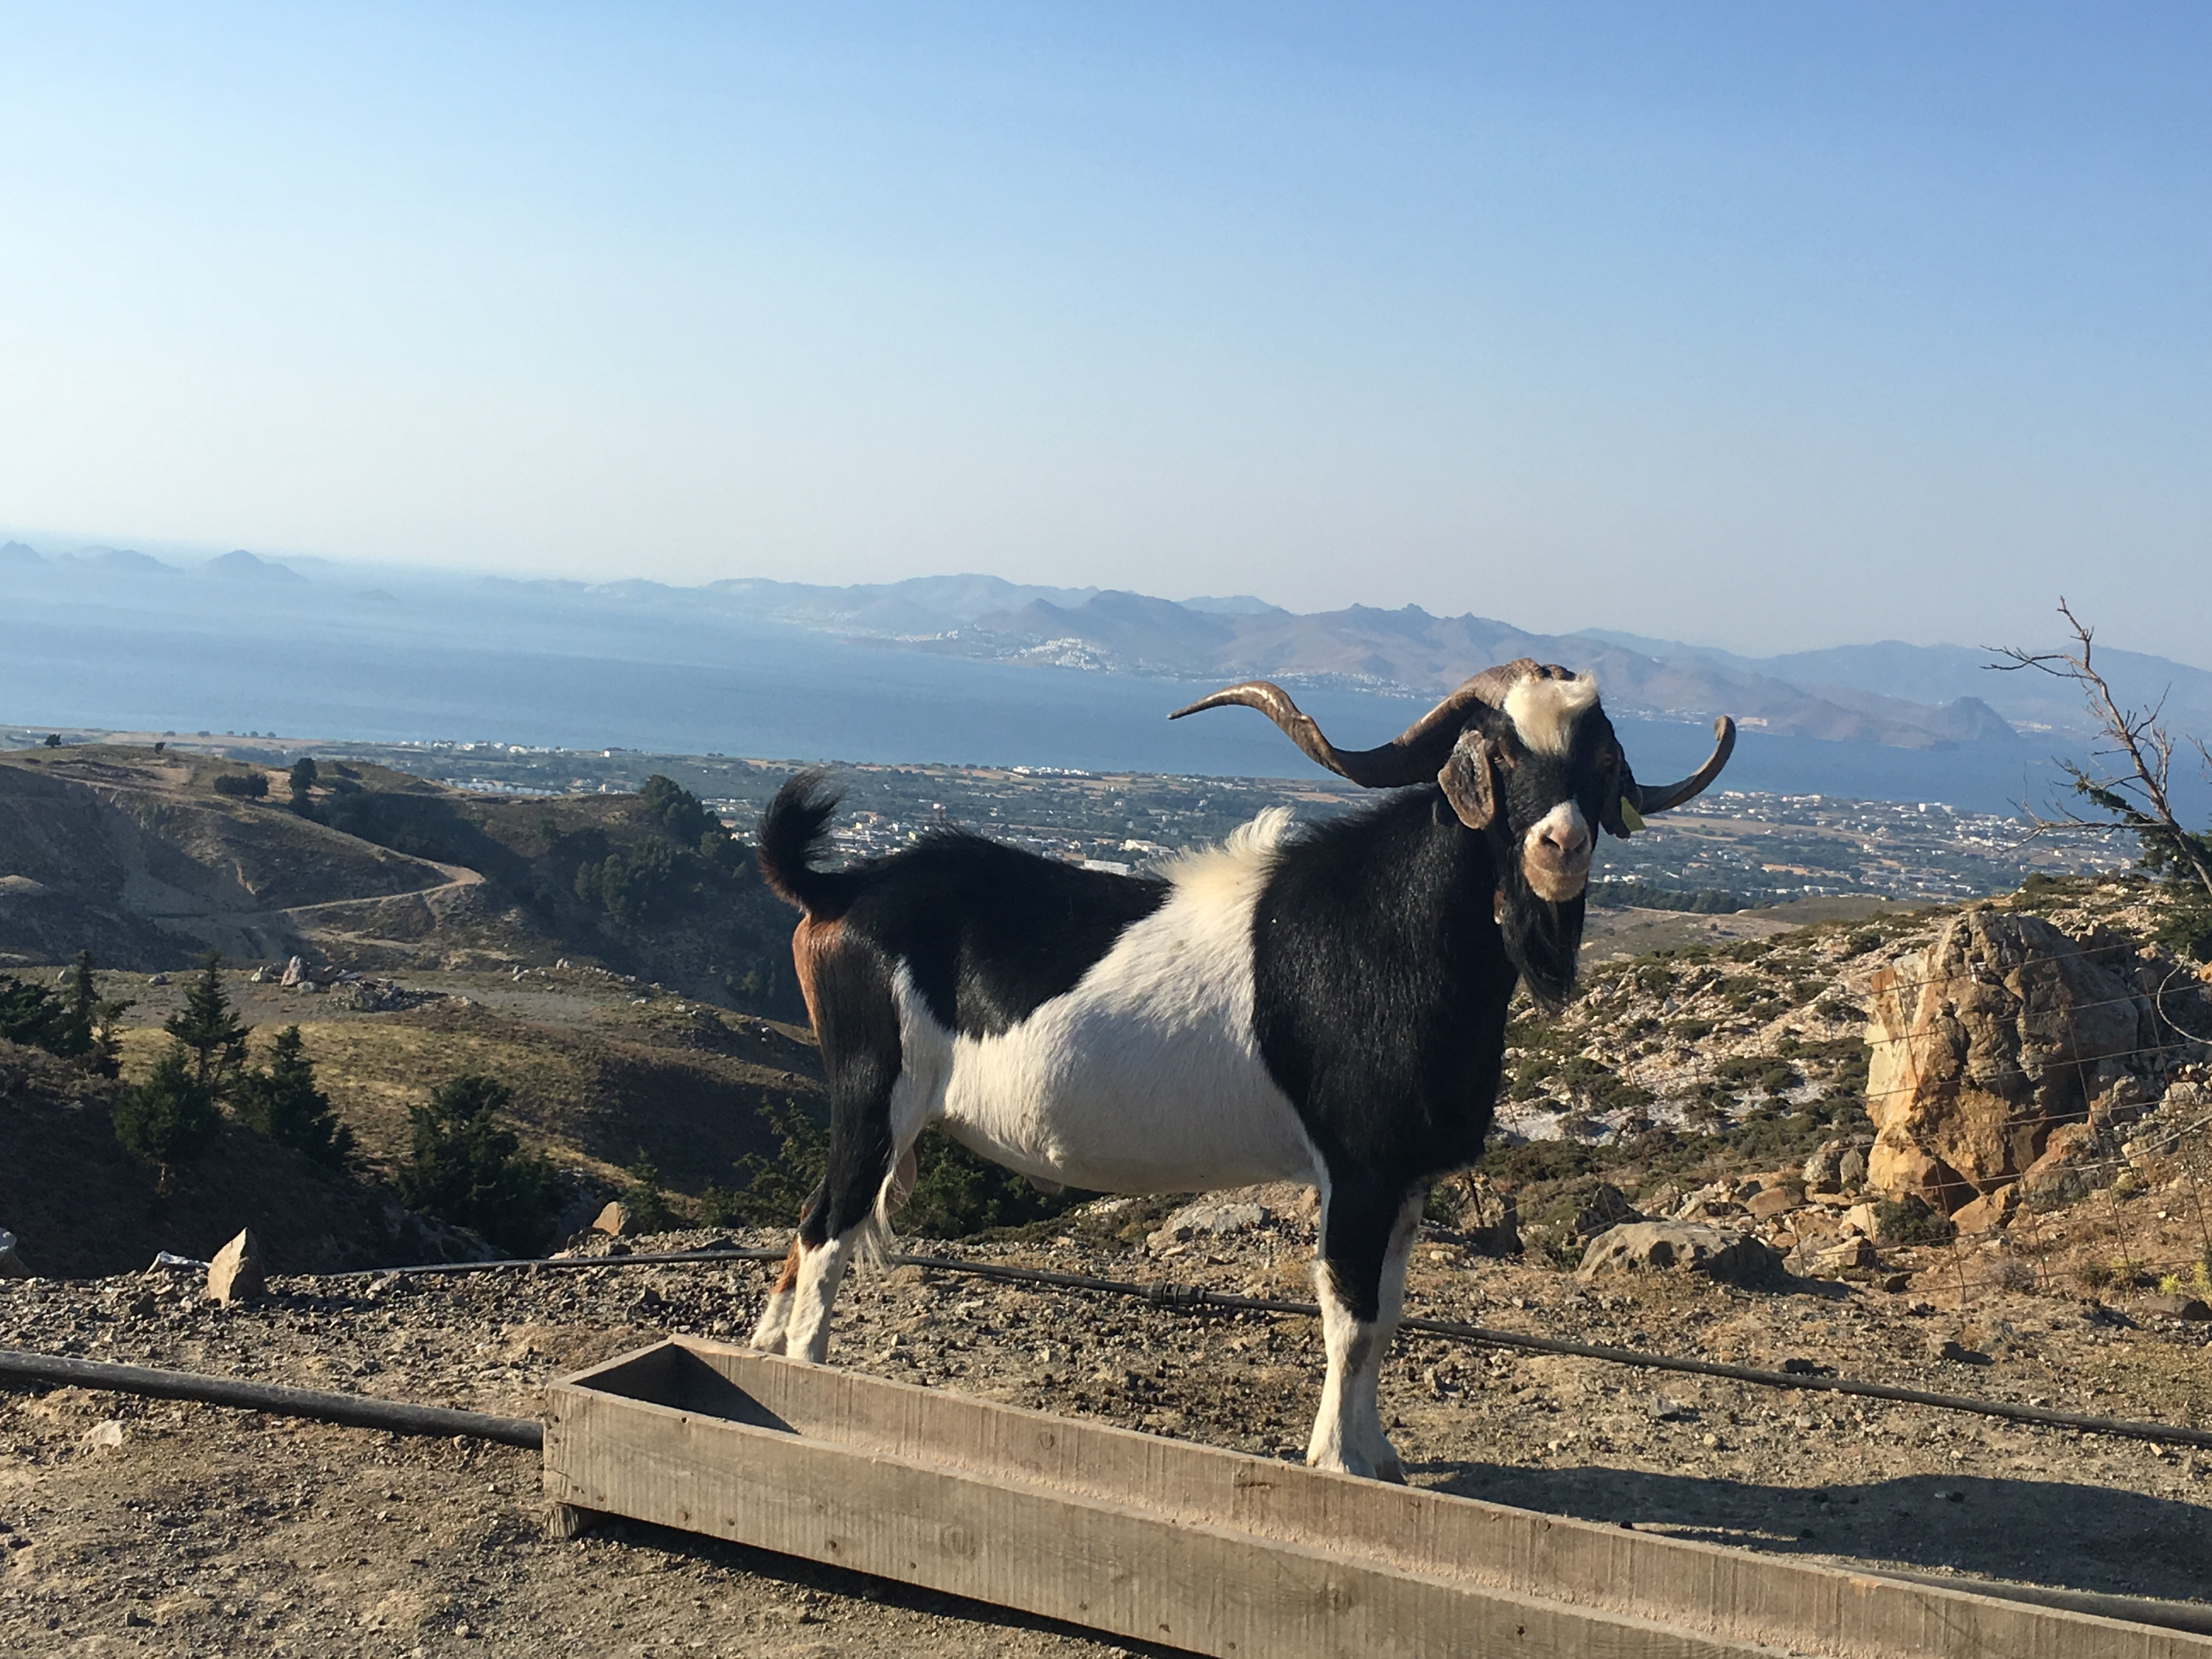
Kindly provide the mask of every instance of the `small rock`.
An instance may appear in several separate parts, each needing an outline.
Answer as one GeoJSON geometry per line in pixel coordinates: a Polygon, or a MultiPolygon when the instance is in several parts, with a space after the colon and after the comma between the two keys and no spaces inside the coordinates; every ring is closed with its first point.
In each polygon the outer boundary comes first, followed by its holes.
{"type": "Polygon", "coordinates": [[[605,1204],[592,1224],[592,1231],[611,1237],[620,1237],[632,1231],[634,1224],[633,1213],[628,1205],[619,1200],[609,1201],[605,1204]]]}
{"type": "Polygon", "coordinates": [[[1810,1273],[1831,1275],[1853,1270],[1876,1268],[1880,1266],[1878,1252],[1873,1243],[1864,1236],[1849,1234],[1831,1245],[1801,1253],[1801,1258],[1810,1273]]]}
{"type": "Polygon", "coordinates": [[[82,1443],[89,1449],[114,1449],[121,1447],[125,1443],[126,1432],[124,1424],[118,1419],[106,1419],[95,1425],[82,1436],[82,1443]]]}
{"type": "Polygon", "coordinates": [[[0,1277],[32,1277],[31,1270],[19,1257],[15,1236],[10,1231],[0,1229],[0,1277]]]}
{"type": "Polygon", "coordinates": [[[1517,1203],[1513,1194],[1504,1192],[1486,1176],[1468,1173],[1449,1182],[1437,1189],[1454,1230],[1462,1235],[1471,1249],[1486,1256],[1517,1255],[1522,1247],[1517,1224],[1517,1203]]]}
{"type": "Polygon", "coordinates": [[[1865,1149],[1854,1146],[1844,1152],[1839,1163],[1838,1174],[1843,1188],[1854,1190],[1863,1185],[1867,1178],[1868,1163],[1865,1149]]]}
{"type": "Polygon", "coordinates": [[[1601,1183],[1594,1188],[1573,1221],[1573,1232],[1583,1239],[1592,1239],[1616,1226],[1645,1219],[1620,1189],[1607,1183],[1601,1183]]]}
{"type": "Polygon", "coordinates": [[[149,975],[147,981],[149,987],[165,987],[170,983],[169,977],[164,973],[158,972],[149,975]]]}
{"type": "Polygon", "coordinates": [[[1808,1157],[1801,1171],[1802,1179],[1807,1190],[1813,1193],[1836,1192],[1842,1187],[1841,1165],[1844,1153],[1850,1150],[1846,1142],[1838,1139],[1824,1142],[1808,1157]]]}
{"type": "Polygon", "coordinates": [[[207,1268],[205,1297],[226,1305],[257,1298],[265,1293],[266,1284],[258,1243],[250,1230],[243,1230],[220,1250],[207,1268]]]}
{"type": "Polygon", "coordinates": [[[1696,1421],[1699,1413],[1696,1407],[1662,1395],[1654,1395],[1649,1403],[1650,1414],[1656,1421],[1696,1421]]]}
{"type": "Polygon", "coordinates": [[[2164,1317],[2194,1322],[2212,1321],[2212,1306],[2203,1299],[2184,1294],[2157,1294],[2145,1297],[2142,1304],[2147,1312],[2164,1317]]]}
{"type": "Polygon", "coordinates": [[[1264,1226],[1272,1218],[1269,1207],[1257,1203],[1227,1202],[1202,1199],[1171,1214],[1146,1240],[1147,1248],[1157,1253],[1173,1245],[1206,1237],[1222,1237],[1264,1226]]]}
{"type": "Polygon", "coordinates": [[[1764,1188],[1749,1200],[1747,1209],[1754,1218],[1771,1219],[1803,1206],[1801,1193],[1786,1186],[1775,1186],[1764,1188]]]}
{"type": "Polygon", "coordinates": [[[1747,1285],[1769,1283],[1781,1277],[1781,1258],[1762,1242],[1734,1231],[1694,1223],[1672,1222],[1634,1222],[1614,1226],[1590,1241],[1577,1272],[1586,1280],[1606,1270],[1687,1270],[1722,1282],[1747,1285]]]}
{"type": "Polygon", "coordinates": [[[1878,1231],[1880,1226],[1872,1204],[1862,1203],[1851,1207],[1845,1212],[1839,1225],[1842,1231],[1872,1238],[1878,1231]]]}
{"type": "Polygon", "coordinates": [[[1979,1234],[2000,1230],[2008,1224],[2017,1209],[2020,1197],[2020,1184],[2014,1182],[1979,1197],[1954,1212],[1951,1218],[1960,1234],[1979,1234]]]}

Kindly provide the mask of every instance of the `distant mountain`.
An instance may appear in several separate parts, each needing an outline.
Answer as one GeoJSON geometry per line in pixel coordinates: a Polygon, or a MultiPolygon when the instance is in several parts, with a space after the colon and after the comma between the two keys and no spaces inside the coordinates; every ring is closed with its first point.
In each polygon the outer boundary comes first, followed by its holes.
{"type": "MultiPolygon", "coordinates": [[[[0,595],[66,607],[96,600],[106,616],[137,586],[148,613],[173,623],[204,604],[227,618],[249,587],[256,605],[319,627],[340,627],[326,583],[356,595],[343,626],[392,630],[406,617],[410,635],[391,634],[392,649],[421,649],[420,625],[433,617],[465,617],[477,647],[665,663],[757,661],[764,630],[799,630],[888,649],[989,663],[1196,681],[1276,678],[1317,692],[1435,697],[1486,665],[1525,655],[1595,673],[1615,711],[1664,720],[1705,720],[1722,712],[1769,736],[1926,750],[1963,745],[2037,762],[2087,733],[2090,726],[2073,688],[2045,674],[1990,672],[1993,653],[1983,647],[1885,642],[1761,657],[1605,629],[1552,635],[1473,614],[1441,617],[1413,606],[1293,613],[1249,594],[1176,601],[1130,592],[1025,584],[974,573],[842,586],[738,578],[685,588],[640,579],[610,582],[458,576],[301,559],[278,563],[240,549],[198,567],[222,584],[171,584],[179,568],[134,550],[99,548],[49,561],[15,542],[0,551],[0,595]]],[[[2166,717],[2179,732],[2212,732],[2212,672],[2133,652],[2099,652],[2124,699],[2145,706],[2166,696],[2166,717]]]]}
{"type": "MultiPolygon", "coordinates": [[[[2028,737],[2043,731],[2073,732],[2088,730],[2079,695],[2069,684],[2031,670],[1997,670],[1993,646],[1917,646],[1891,641],[1758,658],[1607,630],[1589,630],[1585,635],[1670,661],[1697,661],[1735,674],[1764,676],[1790,682],[1826,699],[1848,703],[1860,698],[1907,699],[1921,703],[1970,702],[1987,707],[2028,737]]],[[[2094,659],[2126,702],[2144,707],[2164,702],[2164,718],[2177,732],[2212,730],[2212,672],[2165,658],[2100,646],[2094,659]]],[[[2059,643],[2056,628],[2046,641],[2005,641],[2039,647],[2059,643]]]]}
{"type": "Polygon", "coordinates": [[[261,559],[246,550],[237,550],[207,562],[200,567],[199,574],[225,580],[264,583],[303,584],[307,579],[286,566],[261,559]]]}

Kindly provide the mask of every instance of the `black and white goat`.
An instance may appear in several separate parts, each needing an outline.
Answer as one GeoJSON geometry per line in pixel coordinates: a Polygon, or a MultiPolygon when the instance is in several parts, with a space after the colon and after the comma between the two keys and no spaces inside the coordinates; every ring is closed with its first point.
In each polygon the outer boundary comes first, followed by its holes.
{"type": "Polygon", "coordinates": [[[770,887],[805,912],[793,939],[798,975],[820,1042],[832,1103],[829,1162],[753,1339],[757,1348],[821,1361],[836,1291],[856,1250],[880,1237],[912,1177],[914,1140],[933,1121],[978,1153],[1042,1182],[1117,1193],[1186,1192],[1285,1179],[1315,1184],[1322,1196],[1316,1269],[1328,1371],[1306,1460],[1318,1467],[1402,1480],[1376,1407],[1376,1374],[1401,1314],[1407,1253],[1428,1189],[1480,1153],[1500,1079],[1507,1006],[1517,980],[1552,1008],[1571,993],[1595,827],[1621,836],[1708,786],[1733,748],[1733,723],[1717,721],[1715,753],[1695,775],[1662,790],[1637,785],[1590,678],[1524,659],[1473,678],[1389,744],[1358,753],[1338,750],[1278,687],[1262,681],[1228,688],[1170,717],[1235,702],[1261,709],[1319,763],[1365,787],[1401,789],[1369,809],[1296,831],[1279,809],[1150,876],[1091,872],[954,831],[934,832],[913,848],[838,872],[813,865],[834,805],[814,774],[792,779],[763,817],[758,857],[770,887]]]}

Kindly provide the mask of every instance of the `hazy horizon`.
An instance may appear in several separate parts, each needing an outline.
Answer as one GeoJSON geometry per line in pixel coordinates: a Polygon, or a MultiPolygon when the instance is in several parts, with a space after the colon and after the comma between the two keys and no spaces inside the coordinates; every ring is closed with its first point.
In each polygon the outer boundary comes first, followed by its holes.
{"type": "Polygon", "coordinates": [[[1970,642],[2045,638],[2061,592],[2144,652],[2196,653],[2212,605],[2212,308],[2206,306],[2212,17],[2190,6],[1547,7],[1081,6],[294,10],[34,3],[13,9],[0,74],[0,189],[12,243],[0,320],[0,520],[111,540],[681,585],[742,574],[837,586],[964,568],[1032,584],[1261,596],[1301,612],[1359,604],[1511,617],[1534,629],[1612,629],[1765,653],[1878,638],[1970,642]]]}
{"type": "MultiPolygon", "coordinates": [[[[20,542],[51,562],[103,550],[143,553],[186,574],[230,553],[246,550],[259,560],[300,570],[312,580],[325,572],[356,572],[359,579],[480,580],[574,583],[599,587],[635,580],[662,580],[625,574],[555,573],[456,563],[405,563],[389,560],[334,558],[317,553],[123,537],[74,535],[0,526],[0,545],[20,542]]],[[[931,569],[883,579],[884,584],[967,577],[994,578],[1021,585],[1111,590],[1118,585],[1109,582],[1065,584],[1027,583],[994,570],[931,569]]],[[[1757,659],[1786,654],[1786,648],[1758,641],[1745,642],[1688,636],[1668,642],[1757,659]]],[[[750,571],[732,571],[664,586],[706,586],[716,582],[763,580],[834,587],[872,583],[840,584],[750,571]]],[[[2066,641],[2054,605],[2042,629],[2018,640],[1996,642],[2031,648],[2054,648],[2066,641]]],[[[1268,592],[1248,588],[1238,592],[1171,592],[1147,595],[1181,602],[1243,597],[1281,605],[1268,592]]],[[[2117,632],[2108,621],[2084,616],[2098,629],[2099,648],[2140,652],[2145,647],[2117,632]]],[[[1872,638],[1830,637],[1795,649],[1811,650],[1883,643],[1903,637],[1894,635],[1872,638]]],[[[1648,629],[1615,629],[1592,622],[1545,631],[1567,635],[1615,632],[1662,638],[1648,629]]],[[[1994,642],[1963,637],[1905,639],[1909,644],[1980,649],[1994,642]]],[[[2212,647],[2198,656],[2159,652],[2176,663],[2212,672],[2212,647]]],[[[1518,623],[1522,619],[1495,611],[1477,613],[1518,623]]],[[[1454,614],[1421,605],[1434,616],[1454,614]]],[[[1373,603],[1354,598],[1347,606],[1373,603]]]]}

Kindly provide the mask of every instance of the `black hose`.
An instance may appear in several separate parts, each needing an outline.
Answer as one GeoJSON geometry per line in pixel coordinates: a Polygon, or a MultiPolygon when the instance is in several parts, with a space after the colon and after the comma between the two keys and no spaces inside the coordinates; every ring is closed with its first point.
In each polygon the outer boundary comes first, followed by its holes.
{"type": "Polygon", "coordinates": [[[416,1436],[437,1437],[465,1436],[532,1449],[543,1448],[543,1426],[538,1422],[442,1407],[412,1405],[362,1395],[316,1391],[197,1373],[161,1370],[0,1349],[0,1377],[155,1397],[197,1401],[416,1436]]]}
{"type": "MultiPolygon", "coordinates": [[[[2148,1441],[2212,1448],[2212,1431],[2069,1413],[1978,1397],[1954,1395],[1808,1372],[1786,1372],[1573,1341],[1409,1315],[1401,1320],[1401,1329],[1470,1344],[1586,1358],[1645,1369],[1715,1377],[1764,1387],[1832,1393],[2148,1441]]],[[[1118,1281],[1074,1273],[933,1256],[892,1254],[888,1263],[1015,1284],[1133,1297],[1174,1308],[1200,1307],[1310,1318],[1321,1316],[1316,1304],[1284,1299],[1243,1297],[1167,1281],[1118,1281]]],[[[439,1274],[494,1269],[574,1270],[587,1267],[664,1265],[726,1261],[781,1261],[787,1249],[759,1247],[731,1247],[721,1249],[608,1256],[427,1265],[331,1277],[439,1274]]]]}

